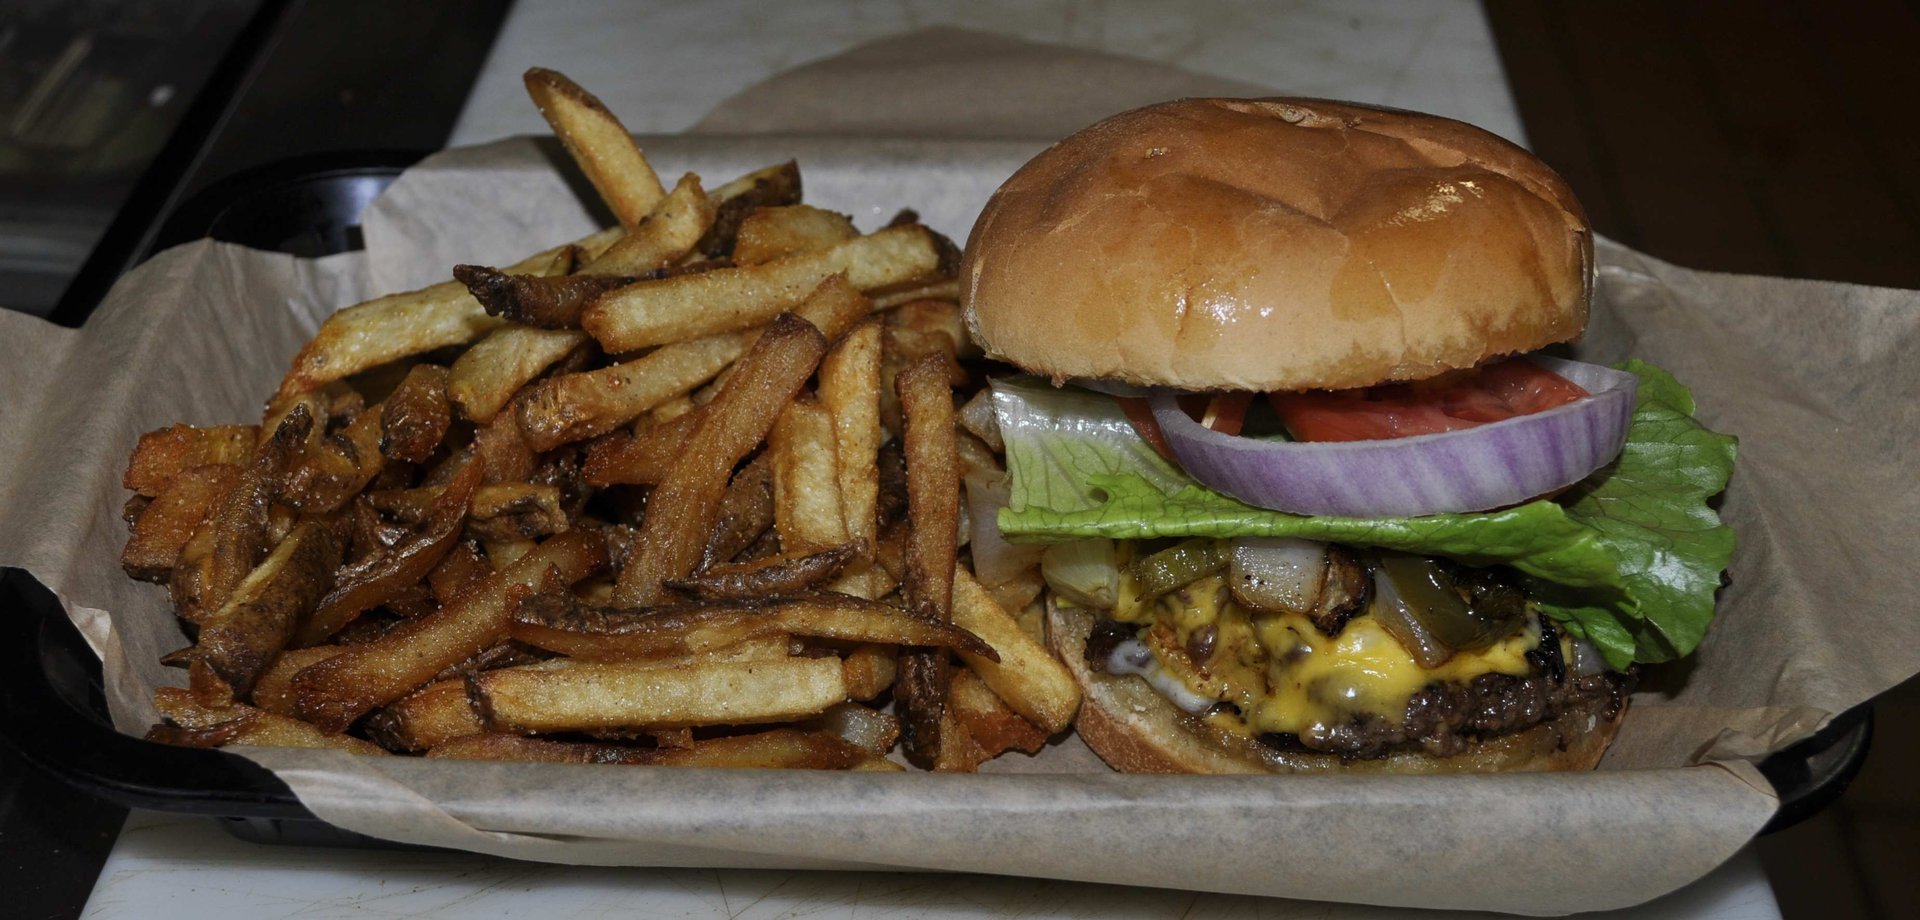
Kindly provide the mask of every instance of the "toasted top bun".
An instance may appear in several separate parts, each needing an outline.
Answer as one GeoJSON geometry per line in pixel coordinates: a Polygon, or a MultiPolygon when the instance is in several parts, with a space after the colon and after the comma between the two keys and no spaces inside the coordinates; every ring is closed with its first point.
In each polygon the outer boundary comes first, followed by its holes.
{"type": "Polygon", "coordinates": [[[1141,678],[1095,672],[1087,665],[1085,651],[1094,616],[1084,610],[1060,608],[1048,603],[1047,644],[1068,667],[1085,694],[1074,724],[1080,738],[1109,765],[1122,772],[1229,774],[1263,773],[1370,772],[1405,774],[1586,770],[1596,766],[1618,729],[1624,710],[1607,719],[1596,704],[1561,713],[1558,717],[1528,729],[1483,739],[1461,754],[1442,758],[1417,751],[1398,751],[1379,759],[1342,761],[1338,755],[1278,750],[1215,728],[1179,709],[1141,678]]]}
{"type": "Polygon", "coordinates": [[[1311,99],[1189,99],[1118,114],[1062,141],[1023,166],[989,201],[970,238],[960,278],[971,331],[991,355],[1053,377],[1096,377],[1191,389],[1288,390],[1353,387],[1427,377],[1577,337],[1585,326],[1591,291],[1592,239],[1584,213],[1561,177],[1521,148],[1470,125],[1434,116],[1311,99]]]}

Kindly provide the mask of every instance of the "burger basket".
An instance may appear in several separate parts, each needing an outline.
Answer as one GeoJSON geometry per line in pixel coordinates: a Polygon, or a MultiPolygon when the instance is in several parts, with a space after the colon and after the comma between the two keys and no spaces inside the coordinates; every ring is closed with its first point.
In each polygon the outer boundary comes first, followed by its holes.
{"type": "MultiPolygon", "coordinates": [[[[976,776],[782,774],[397,761],[372,765],[340,752],[175,749],[142,741],[154,685],[180,680],[154,662],[180,639],[158,593],[119,575],[119,464],[138,433],[178,419],[205,425],[248,415],[322,316],[375,292],[420,287],[455,262],[492,263],[591,231],[597,223],[537,143],[521,140],[437,154],[405,174],[365,215],[366,250],[307,260],[203,240],[166,251],[123,279],[83,328],[66,331],[0,316],[9,363],[0,382],[38,395],[33,411],[0,417],[0,446],[18,483],[0,502],[12,533],[0,539],[7,668],[0,680],[7,738],[30,759],[98,796],[132,806],[215,817],[245,839],[277,842],[441,846],[551,862],[604,865],[955,870],[1372,903],[1550,913],[1636,904],[1699,878],[1760,831],[1802,819],[1839,794],[1865,754],[1870,726],[1867,698],[1920,668],[1912,652],[1891,652],[1811,689],[1782,653],[1760,663],[1795,679],[1694,696],[1714,675],[1751,668],[1717,660],[1813,635],[1814,667],[1831,664],[1841,630],[1887,628],[1912,638],[1891,609],[1828,612],[1835,623],[1776,622],[1805,562],[1753,555],[1779,544],[1744,533],[1727,598],[1698,666],[1637,698],[1613,762],[1587,774],[1478,777],[1161,777],[1112,775],[1073,740],[976,776]],[[74,419],[64,468],[18,439],[53,417],[74,419]],[[1424,864],[1390,884],[1353,888],[1354,866],[1385,872],[1418,851],[1424,864]],[[1490,891],[1473,869],[1496,863],[1537,884],[1490,891]],[[1703,723],[1735,727],[1699,737],[1703,723]]],[[[1799,470],[1774,466],[1740,406],[1720,412],[1742,381],[1718,381],[1723,355],[1687,356],[1688,344],[1717,336],[1722,318],[1691,313],[1707,290],[1759,300],[1764,321],[1808,326],[1787,362],[1804,370],[1846,332],[1792,317],[1796,309],[1908,311],[1907,327],[1920,325],[1920,298],[1904,293],[1692,273],[1603,246],[1601,298],[1622,297],[1622,311],[1603,313],[1594,338],[1648,353],[1695,387],[1708,423],[1744,437],[1747,449],[1725,504],[1738,529],[1760,501],[1811,499],[1783,493],[1799,470]]],[[[915,207],[930,226],[961,239],[990,191],[1040,146],[1031,142],[753,136],[655,138],[646,147],[663,174],[731,175],[797,157],[812,201],[875,227],[900,207],[915,207]]],[[[1912,390],[1912,367],[1897,364],[1873,407],[1912,390]]],[[[1895,496],[1867,522],[1891,521],[1916,499],[1895,496]]]]}

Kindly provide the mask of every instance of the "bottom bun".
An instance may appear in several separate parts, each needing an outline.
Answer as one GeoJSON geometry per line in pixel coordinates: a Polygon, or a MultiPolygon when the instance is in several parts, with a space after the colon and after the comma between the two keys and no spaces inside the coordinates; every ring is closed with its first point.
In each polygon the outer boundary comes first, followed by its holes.
{"type": "Polygon", "coordinates": [[[1604,702],[1595,701],[1528,729],[1478,740],[1462,754],[1440,757],[1417,751],[1397,751],[1381,758],[1343,761],[1337,754],[1282,751],[1211,726],[1175,706],[1139,676],[1098,673],[1088,666],[1085,650],[1095,617],[1085,609],[1062,609],[1048,600],[1047,642],[1084,690],[1084,700],[1074,723],[1077,732],[1087,745],[1112,767],[1123,772],[1233,774],[1260,773],[1367,772],[1407,774],[1581,770],[1595,767],[1618,729],[1624,706],[1610,719],[1603,714],[1604,702]]]}

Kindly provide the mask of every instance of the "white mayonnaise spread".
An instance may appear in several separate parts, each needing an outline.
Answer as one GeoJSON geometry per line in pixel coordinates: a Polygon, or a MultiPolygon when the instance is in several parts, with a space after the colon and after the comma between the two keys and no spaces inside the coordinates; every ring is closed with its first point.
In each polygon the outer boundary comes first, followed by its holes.
{"type": "Polygon", "coordinates": [[[1127,639],[1116,646],[1106,662],[1106,673],[1118,675],[1137,675],[1142,677],[1157,691],[1181,709],[1194,714],[1203,713],[1217,701],[1192,692],[1178,677],[1167,671],[1148,646],[1137,639],[1127,639]]]}

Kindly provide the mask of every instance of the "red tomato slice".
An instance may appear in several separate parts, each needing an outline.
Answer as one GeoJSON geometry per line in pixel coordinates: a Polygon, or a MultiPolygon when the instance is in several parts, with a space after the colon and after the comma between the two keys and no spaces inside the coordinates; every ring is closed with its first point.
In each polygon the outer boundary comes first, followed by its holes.
{"type": "Polygon", "coordinates": [[[1255,394],[1245,391],[1236,391],[1215,395],[1209,401],[1203,415],[1199,420],[1205,426],[1215,431],[1230,435],[1239,435],[1244,426],[1245,418],[1255,394]]]}
{"type": "Polygon", "coordinates": [[[1134,428],[1162,458],[1177,465],[1178,461],[1152,413],[1148,400],[1142,397],[1115,396],[1115,399],[1134,428]]]}
{"type": "Polygon", "coordinates": [[[1512,359],[1472,371],[1412,384],[1396,384],[1348,391],[1269,394],[1269,400],[1291,434],[1301,441],[1379,440],[1444,432],[1539,412],[1589,395],[1584,389],[1524,359],[1512,359]]]}
{"type": "MultiPolygon", "coordinates": [[[[1187,413],[1211,429],[1230,435],[1238,435],[1243,428],[1246,414],[1256,394],[1242,391],[1218,394],[1210,397],[1198,395],[1181,395],[1177,400],[1187,413]]],[[[1147,399],[1140,397],[1115,397],[1132,426],[1164,459],[1177,464],[1178,461],[1153,415],[1147,399]]]]}
{"type": "Polygon", "coordinates": [[[1500,398],[1513,408],[1515,415],[1534,414],[1590,395],[1585,389],[1525,359],[1513,359],[1482,368],[1479,375],[1480,387],[1500,398]]]}

